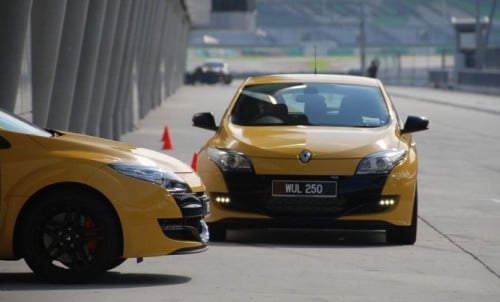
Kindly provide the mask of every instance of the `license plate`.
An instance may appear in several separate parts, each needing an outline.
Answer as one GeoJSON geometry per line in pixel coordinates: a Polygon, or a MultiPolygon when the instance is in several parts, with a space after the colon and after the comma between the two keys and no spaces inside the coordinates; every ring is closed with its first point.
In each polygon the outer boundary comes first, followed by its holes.
{"type": "Polygon", "coordinates": [[[334,181],[304,181],[282,180],[272,180],[272,195],[278,197],[302,197],[306,196],[311,197],[337,197],[337,183],[334,181]]]}

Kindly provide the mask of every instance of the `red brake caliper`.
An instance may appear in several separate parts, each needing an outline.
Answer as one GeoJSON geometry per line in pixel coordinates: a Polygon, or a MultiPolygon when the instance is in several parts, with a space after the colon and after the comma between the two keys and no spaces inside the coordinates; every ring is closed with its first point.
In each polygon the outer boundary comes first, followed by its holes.
{"type": "Polygon", "coordinates": [[[96,234],[95,229],[95,224],[93,220],[89,216],[85,216],[84,221],[83,227],[84,231],[84,236],[87,246],[88,251],[90,255],[94,254],[97,248],[96,234]]]}

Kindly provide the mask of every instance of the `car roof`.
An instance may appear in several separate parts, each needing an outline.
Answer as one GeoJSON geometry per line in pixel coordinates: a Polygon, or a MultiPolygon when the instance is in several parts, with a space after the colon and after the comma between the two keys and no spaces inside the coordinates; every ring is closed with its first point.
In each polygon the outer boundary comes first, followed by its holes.
{"type": "Polygon", "coordinates": [[[249,85],[263,84],[278,83],[291,83],[296,82],[303,83],[301,82],[312,83],[322,83],[345,84],[359,85],[370,86],[376,87],[382,85],[378,79],[360,76],[347,75],[335,74],[272,74],[268,75],[253,76],[248,78],[244,84],[249,85]]]}

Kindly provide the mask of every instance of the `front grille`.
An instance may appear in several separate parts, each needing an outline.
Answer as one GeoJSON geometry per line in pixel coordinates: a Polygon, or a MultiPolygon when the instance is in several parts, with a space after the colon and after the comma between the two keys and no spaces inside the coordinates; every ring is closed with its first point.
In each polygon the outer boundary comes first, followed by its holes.
{"type": "Polygon", "coordinates": [[[387,175],[331,176],[292,176],[270,175],[257,175],[245,173],[225,173],[225,178],[231,201],[230,203],[218,205],[228,209],[259,213],[275,217],[284,216],[302,216],[329,217],[355,213],[371,213],[383,210],[378,205],[387,175]],[[308,197],[273,197],[271,185],[273,180],[316,181],[337,181],[337,197],[332,198],[308,197]]]}
{"type": "Polygon", "coordinates": [[[175,240],[199,241],[205,244],[208,242],[208,228],[204,220],[193,218],[185,218],[181,219],[158,219],[158,222],[164,234],[168,237],[175,240]]]}
{"type": "Polygon", "coordinates": [[[202,192],[198,193],[188,193],[172,194],[176,202],[182,213],[184,218],[198,217],[200,218],[208,214],[208,204],[209,198],[205,193],[202,192]]]}
{"type": "Polygon", "coordinates": [[[164,219],[158,219],[158,222],[164,234],[171,239],[180,240],[198,241],[204,244],[208,243],[208,228],[203,218],[203,217],[209,213],[208,196],[203,192],[196,193],[174,193],[172,194],[182,214],[182,218],[164,219]]]}

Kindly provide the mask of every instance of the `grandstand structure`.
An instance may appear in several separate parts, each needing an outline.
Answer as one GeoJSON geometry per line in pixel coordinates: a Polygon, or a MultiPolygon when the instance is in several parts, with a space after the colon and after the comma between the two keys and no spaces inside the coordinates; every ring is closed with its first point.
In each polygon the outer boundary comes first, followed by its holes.
{"type": "MultiPolygon", "coordinates": [[[[428,45],[446,47],[454,44],[455,36],[451,21],[452,17],[459,18],[470,18],[475,17],[476,6],[474,1],[466,0],[415,0],[411,1],[391,0],[350,1],[342,0],[318,0],[314,1],[300,0],[257,0],[257,26],[267,32],[270,39],[277,44],[286,45],[294,45],[308,43],[312,41],[325,42],[331,42],[340,47],[355,47],[359,45],[360,22],[364,19],[367,45],[376,47],[399,46],[417,46],[428,45]]],[[[491,1],[481,0],[481,14],[488,16],[491,5],[491,1]]],[[[491,37],[491,42],[500,46],[500,33],[491,37]]],[[[496,21],[500,21],[500,9],[494,16],[496,21]]]]}
{"type": "MultiPolygon", "coordinates": [[[[310,56],[313,49],[320,56],[352,55],[366,57],[357,66],[358,72],[362,71],[371,59],[377,58],[386,64],[381,67],[393,70],[380,73],[390,81],[392,77],[400,79],[406,71],[413,82],[418,77],[420,82],[428,82],[428,69],[446,69],[458,64],[457,60],[465,60],[459,49],[456,20],[474,20],[479,16],[491,26],[488,33],[487,40],[483,41],[484,49],[483,55],[486,68],[500,69],[500,8],[495,8],[497,0],[413,0],[409,1],[395,0],[254,0],[255,11],[245,13],[245,18],[234,18],[236,24],[232,26],[226,22],[221,22],[224,18],[224,14],[212,13],[211,26],[192,29],[189,46],[197,55],[210,55],[210,49],[217,49],[217,55],[267,55],[310,56]],[[424,70],[405,70],[401,56],[414,55],[410,61],[425,61],[424,70]],[[244,22],[247,28],[240,28],[244,22]],[[222,53],[221,49],[231,49],[222,53]]],[[[356,66],[349,71],[355,72],[356,66]]]]}
{"type": "MultiPolygon", "coordinates": [[[[355,47],[359,45],[360,23],[363,19],[365,24],[366,40],[368,46],[420,46],[424,45],[447,46],[454,44],[455,39],[452,18],[474,18],[476,14],[476,2],[472,0],[414,0],[410,1],[390,0],[255,0],[254,22],[245,30],[233,30],[239,28],[240,18],[235,18],[235,24],[225,24],[221,26],[215,13],[211,26],[192,31],[191,45],[200,45],[204,43],[202,37],[208,35],[215,38],[219,45],[236,46],[299,46],[315,42],[327,42],[340,47],[355,47]]],[[[496,9],[492,17],[493,35],[490,35],[489,45],[500,46],[500,9],[496,9]]],[[[489,17],[494,0],[480,0],[480,15],[489,17]]]]}

